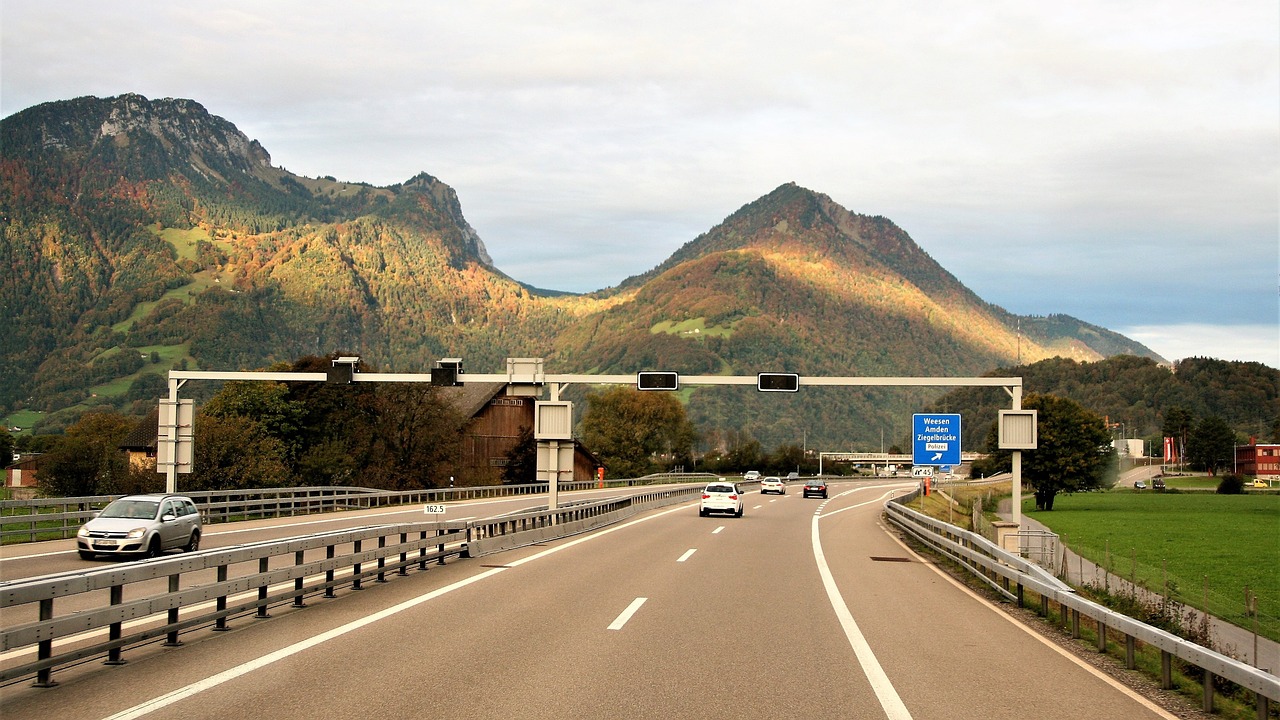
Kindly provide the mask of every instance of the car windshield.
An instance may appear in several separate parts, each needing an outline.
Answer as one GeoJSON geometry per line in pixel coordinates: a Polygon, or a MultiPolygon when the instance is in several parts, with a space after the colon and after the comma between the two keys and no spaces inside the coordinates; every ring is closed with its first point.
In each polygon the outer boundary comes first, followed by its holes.
{"type": "Polygon", "coordinates": [[[159,504],[157,501],[137,500],[122,500],[113,501],[100,513],[99,517],[112,518],[155,519],[159,504]]]}
{"type": "Polygon", "coordinates": [[[806,484],[810,486],[820,486],[824,484],[820,481],[816,480],[811,480],[806,483],[806,484]]]}
{"type": "Polygon", "coordinates": [[[735,492],[735,488],[730,485],[709,485],[706,490],[710,493],[731,493],[735,492]]]}

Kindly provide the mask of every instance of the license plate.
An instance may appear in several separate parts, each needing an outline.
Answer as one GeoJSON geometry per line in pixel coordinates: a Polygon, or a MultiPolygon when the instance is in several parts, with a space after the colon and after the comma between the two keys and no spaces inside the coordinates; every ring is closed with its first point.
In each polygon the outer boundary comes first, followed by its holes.
{"type": "Polygon", "coordinates": [[[117,546],[117,542],[114,540],[98,540],[94,542],[94,547],[105,548],[113,548],[117,546]]]}

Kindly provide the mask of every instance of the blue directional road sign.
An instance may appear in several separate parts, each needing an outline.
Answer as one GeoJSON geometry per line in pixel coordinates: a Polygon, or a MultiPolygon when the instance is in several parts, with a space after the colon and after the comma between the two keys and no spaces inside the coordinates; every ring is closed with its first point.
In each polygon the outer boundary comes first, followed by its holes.
{"type": "Polygon", "coordinates": [[[961,464],[961,414],[913,414],[913,465],[954,466],[961,464]]]}

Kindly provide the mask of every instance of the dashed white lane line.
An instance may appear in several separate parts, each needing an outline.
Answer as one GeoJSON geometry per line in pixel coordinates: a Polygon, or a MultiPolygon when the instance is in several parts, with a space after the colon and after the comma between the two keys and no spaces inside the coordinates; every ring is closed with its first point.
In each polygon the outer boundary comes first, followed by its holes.
{"type": "Polygon", "coordinates": [[[618,630],[622,629],[635,613],[648,599],[644,597],[638,597],[608,626],[607,630],[618,630]]]}
{"type": "Polygon", "coordinates": [[[682,555],[677,559],[677,562],[682,563],[691,557],[696,551],[696,549],[689,549],[682,555]]]}
{"type": "MultiPolygon", "coordinates": [[[[380,620],[394,615],[465,586],[589,541],[672,513],[686,511],[693,504],[680,504],[675,507],[588,534],[514,561],[503,567],[494,568],[438,589],[291,645],[139,704],[110,716],[105,720],[133,720],[224,683],[380,620]]],[[[640,598],[632,604],[637,608],[647,599],[640,598]]]]}
{"type": "Polygon", "coordinates": [[[713,530],[711,534],[718,534],[722,532],[725,528],[725,526],[720,526],[713,530]]]}

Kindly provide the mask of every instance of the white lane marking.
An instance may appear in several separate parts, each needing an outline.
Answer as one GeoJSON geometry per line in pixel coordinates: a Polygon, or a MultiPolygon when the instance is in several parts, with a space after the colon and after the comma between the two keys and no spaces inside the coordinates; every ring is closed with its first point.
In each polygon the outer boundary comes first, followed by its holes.
{"type": "Polygon", "coordinates": [[[811,522],[811,539],[814,556],[827,595],[848,640],[869,682],[889,720],[913,720],[911,715],[882,668],[845,603],[827,563],[822,548],[819,533],[819,516],[815,513],[811,522]]]}
{"type": "Polygon", "coordinates": [[[677,559],[677,562],[682,563],[684,562],[696,552],[696,549],[690,549],[677,559]]]}
{"type": "Polygon", "coordinates": [[[401,603],[347,624],[296,643],[150,700],[108,717],[106,720],[130,720],[138,718],[196,694],[340,636],[418,605],[457,589],[479,581],[506,570],[506,568],[492,568],[487,571],[401,603]]]}
{"type": "Polygon", "coordinates": [[[288,657],[355,630],[496,574],[608,534],[676,512],[682,512],[692,507],[695,503],[684,503],[669,509],[599,531],[511,562],[505,567],[495,568],[428,593],[263,656],[145,702],[105,718],[105,720],[133,720],[234,679],[240,676],[288,657]]]}
{"type": "Polygon", "coordinates": [[[607,630],[621,630],[639,608],[648,600],[644,597],[638,597],[608,626],[607,630]]]}
{"type": "Polygon", "coordinates": [[[762,505],[755,505],[757,506],[753,506],[753,510],[755,509],[759,509],[763,507],[762,505]]]}
{"type": "Polygon", "coordinates": [[[1166,720],[1178,720],[1178,718],[1125,685],[1071,653],[1018,619],[1004,612],[1000,607],[973,591],[939,568],[929,559],[918,554],[887,529],[882,527],[888,536],[907,552],[940,577],[1024,632],[1081,668],[1098,678],[1166,720]]]}
{"type": "Polygon", "coordinates": [[[718,534],[725,529],[725,526],[720,526],[713,530],[711,534],[718,534]]]}

